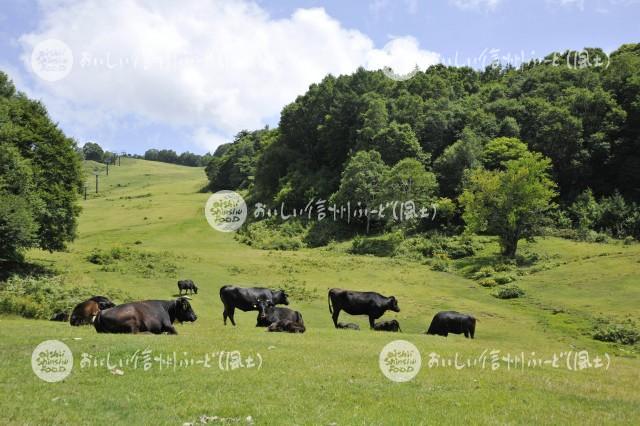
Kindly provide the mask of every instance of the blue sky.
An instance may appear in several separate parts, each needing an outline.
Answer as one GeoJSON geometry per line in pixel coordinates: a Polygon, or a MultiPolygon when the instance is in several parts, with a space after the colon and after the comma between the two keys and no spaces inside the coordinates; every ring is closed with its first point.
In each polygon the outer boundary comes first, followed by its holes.
{"type": "Polygon", "coordinates": [[[110,150],[140,153],[151,147],[203,153],[230,139],[241,129],[276,125],[280,109],[328,73],[349,73],[359,66],[371,69],[389,66],[401,73],[417,65],[423,69],[436,62],[467,64],[479,67],[496,57],[526,60],[569,48],[600,47],[610,52],[623,43],[640,42],[640,0],[452,0],[430,1],[408,0],[376,0],[228,1],[202,0],[165,1],[151,0],[45,0],[41,1],[1,0],[0,5],[0,68],[11,76],[19,90],[44,101],[53,117],[67,134],[81,143],[94,140],[110,150]],[[41,51],[53,52],[63,59],[62,74],[51,74],[32,59],[41,51]]]}

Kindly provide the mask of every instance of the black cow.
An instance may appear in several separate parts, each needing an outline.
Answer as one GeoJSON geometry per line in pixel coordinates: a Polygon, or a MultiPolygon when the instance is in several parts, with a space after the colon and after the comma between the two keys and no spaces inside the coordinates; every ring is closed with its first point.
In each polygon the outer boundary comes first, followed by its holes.
{"type": "Polygon", "coordinates": [[[289,303],[287,294],[282,290],[273,290],[265,288],[246,288],[227,285],[220,288],[220,297],[224,306],[223,317],[224,324],[226,325],[228,317],[234,326],[236,325],[234,318],[235,309],[237,308],[243,311],[250,311],[257,310],[258,299],[270,300],[275,304],[281,304],[288,305],[289,303]]]}
{"type": "Polygon", "coordinates": [[[170,334],[178,334],[173,325],[176,320],[182,323],[186,321],[191,322],[196,321],[197,317],[189,302],[188,297],[184,296],[171,301],[152,300],[129,303],[98,312],[93,323],[97,333],[130,333],[149,332],[155,334],[166,332],[170,334]]]}
{"type": "Polygon", "coordinates": [[[284,319],[286,320],[280,320],[273,323],[268,326],[267,331],[270,332],[279,332],[300,333],[304,333],[306,330],[304,324],[284,319]]]}
{"type": "Polygon", "coordinates": [[[198,292],[198,288],[196,284],[191,280],[178,280],[177,285],[179,290],[179,294],[182,295],[183,290],[186,294],[189,292],[197,294],[198,292]]]}
{"type": "Polygon", "coordinates": [[[352,323],[348,323],[338,322],[337,324],[337,328],[341,329],[345,329],[360,330],[360,328],[358,324],[352,323]]]}
{"type": "Polygon", "coordinates": [[[116,306],[113,302],[106,297],[102,296],[94,296],[76,305],[71,314],[69,321],[71,326],[79,326],[85,324],[90,324],[92,319],[101,310],[107,309],[116,306]]]}
{"type": "Polygon", "coordinates": [[[329,310],[332,316],[335,327],[338,328],[338,319],[341,309],[349,314],[354,315],[367,315],[369,318],[370,328],[374,328],[375,320],[379,318],[388,310],[399,312],[398,302],[394,296],[387,297],[375,292],[360,292],[334,288],[329,290],[328,295],[329,310]]]}
{"type": "Polygon", "coordinates": [[[50,321],[56,321],[65,322],[69,320],[69,313],[64,311],[59,311],[55,313],[54,313],[50,319],[50,321]]]}
{"type": "Polygon", "coordinates": [[[394,319],[389,321],[384,321],[374,324],[374,330],[379,331],[401,332],[400,326],[398,321],[394,319]]]}
{"type": "Polygon", "coordinates": [[[256,327],[267,327],[276,322],[283,320],[287,320],[304,325],[304,322],[301,314],[297,311],[288,308],[276,307],[272,301],[268,300],[259,299],[257,303],[258,314],[257,319],[256,327]]]}
{"type": "Polygon", "coordinates": [[[465,333],[464,334],[466,338],[474,338],[476,322],[476,318],[472,316],[454,311],[443,311],[438,313],[434,316],[426,334],[446,336],[450,333],[457,334],[465,333]]]}

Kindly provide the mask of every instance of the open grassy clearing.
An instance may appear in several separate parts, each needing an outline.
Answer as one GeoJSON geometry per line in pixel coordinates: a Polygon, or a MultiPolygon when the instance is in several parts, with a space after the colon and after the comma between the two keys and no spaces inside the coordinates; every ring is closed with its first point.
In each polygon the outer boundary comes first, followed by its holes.
{"type": "Polygon", "coordinates": [[[86,423],[87,413],[102,413],[91,421],[98,424],[129,422],[183,424],[205,414],[244,419],[251,415],[257,424],[349,424],[506,423],[637,424],[640,420],[640,395],[634,390],[640,375],[637,347],[622,347],[592,340],[588,335],[594,319],[637,320],[640,306],[640,245],[578,243],[549,237],[520,248],[544,255],[550,268],[517,277],[517,284],[526,291],[526,297],[511,301],[495,299],[489,290],[464,277],[466,268],[491,257],[497,248],[490,242],[475,259],[457,261],[454,273],[436,272],[419,263],[399,259],[349,255],[342,250],[310,249],[288,252],[254,250],[235,241],[232,235],[213,231],[204,220],[203,207],[209,194],[197,192],[205,184],[203,170],[123,158],[121,167],[112,167],[109,177],[101,176],[101,192],[84,201],[77,241],[64,253],[29,252],[29,259],[48,266],[63,275],[67,285],[88,285],[123,291],[133,299],[172,298],[177,292],[176,279],[192,278],[201,288],[192,303],[199,321],[178,327],[179,336],[125,336],[96,334],[92,327],[73,328],[65,324],[0,316],[0,379],[5,397],[0,403],[4,423],[86,423]],[[270,334],[254,327],[255,313],[236,313],[238,328],[223,327],[218,288],[226,283],[287,287],[292,295],[292,308],[302,311],[308,331],[303,335],[270,334]],[[196,366],[170,371],[124,369],[124,376],[113,375],[105,368],[79,368],[81,352],[118,359],[148,348],[156,354],[178,352],[201,358],[208,352],[239,350],[243,355],[261,353],[263,368],[226,371],[196,366]],[[401,313],[383,316],[400,320],[404,334],[396,335],[366,331],[366,318],[340,317],[360,324],[362,331],[333,330],[325,296],[330,286],[374,291],[398,297],[401,313]],[[607,352],[613,357],[610,370],[592,369],[577,371],[547,367],[508,371],[505,363],[496,371],[487,368],[428,368],[429,352],[448,358],[472,359],[494,349],[514,355],[535,353],[546,358],[564,351],[588,350],[592,357],[607,352]],[[48,385],[31,372],[30,357],[35,345],[46,339],[63,339],[71,348],[76,358],[73,374],[63,382],[48,385]],[[380,348],[395,338],[405,338],[421,349],[423,369],[410,383],[398,384],[385,379],[377,366],[380,348]],[[479,320],[475,341],[454,335],[447,338],[421,335],[436,311],[448,309],[474,313],[479,320]],[[86,260],[94,250],[108,251],[115,247],[135,253],[109,269],[86,260]],[[153,254],[152,262],[145,264],[143,254],[153,254]]]}

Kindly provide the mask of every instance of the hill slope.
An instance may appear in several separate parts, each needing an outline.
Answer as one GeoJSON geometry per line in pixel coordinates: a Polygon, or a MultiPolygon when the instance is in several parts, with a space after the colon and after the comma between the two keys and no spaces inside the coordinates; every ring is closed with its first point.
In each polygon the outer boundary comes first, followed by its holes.
{"type": "Polygon", "coordinates": [[[638,318],[640,251],[638,246],[581,244],[550,238],[524,247],[559,258],[557,267],[522,278],[519,284],[528,292],[525,298],[507,302],[493,298],[487,290],[458,275],[431,271],[424,265],[401,260],[359,256],[321,249],[282,252],[258,251],[234,241],[233,236],[212,230],[204,220],[203,207],[209,195],[197,192],[206,182],[202,169],[123,158],[122,166],[111,168],[109,177],[101,176],[101,191],[83,202],[78,239],[65,253],[30,252],[30,259],[49,265],[63,274],[66,283],[121,290],[134,299],[170,299],[177,293],[176,279],[192,278],[201,289],[191,302],[199,318],[194,324],[177,325],[179,336],[123,335],[97,335],[92,327],[74,328],[64,324],[0,316],[1,359],[0,380],[5,395],[0,405],[7,423],[85,423],[89,412],[95,424],[131,422],[182,424],[204,415],[246,419],[250,415],[257,424],[362,424],[459,423],[470,420],[476,423],[639,423],[640,397],[635,391],[640,362],[629,350],[591,340],[584,332],[595,317],[638,318]],[[302,312],[308,332],[303,335],[271,334],[254,327],[255,313],[236,313],[237,327],[223,326],[218,288],[226,283],[286,287],[293,296],[291,307],[302,312]],[[397,335],[368,331],[364,318],[347,318],[360,324],[362,331],[334,330],[327,307],[326,290],[331,287],[376,291],[398,297],[401,313],[384,315],[399,320],[405,333],[397,335]],[[29,361],[33,348],[47,338],[66,341],[76,358],[73,374],[62,383],[48,385],[32,374],[29,361]],[[379,371],[378,356],[383,346],[396,338],[408,339],[422,351],[422,370],[412,382],[400,384],[389,381],[379,371]],[[501,357],[526,355],[527,359],[547,359],[575,350],[586,350],[592,358],[606,352],[612,357],[609,369],[568,370],[563,360],[558,368],[548,365],[509,369],[504,361],[496,371],[491,368],[491,350],[501,357]],[[124,375],[112,375],[106,367],[80,367],[83,352],[101,359],[126,359],[147,349],[155,356],[203,360],[208,353],[212,360],[210,369],[200,364],[163,368],[122,367],[124,375]],[[454,335],[445,338],[422,335],[435,311],[449,309],[473,313],[479,320],[475,341],[454,335]],[[240,351],[242,358],[262,356],[262,367],[223,371],[218,368],[219,351],[240,351]],[[434,366],[432,353],[459,363],[485,356],[485,366],[434,366]],[[107,266],[87,261],[91,253],[109,254],[114,247],[123,255],[107,266]]]}

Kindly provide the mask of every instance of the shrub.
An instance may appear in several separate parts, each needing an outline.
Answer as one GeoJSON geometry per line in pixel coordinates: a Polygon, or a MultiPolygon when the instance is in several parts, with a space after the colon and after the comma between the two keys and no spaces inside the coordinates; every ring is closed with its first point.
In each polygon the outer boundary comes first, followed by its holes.
{"type": "Polygon", "coordinates": [[[103,289],[95,287],[65,287],[63,278],[59,276],[49,277],[23,277],[13,276],[0,285],[0,312],[6,314],[13,314],[22,316],[27,318],[48,319],[56,312],[62,311],[69,312],[77,304],[94,295],[103,295],[119,301],[125,301],[130,298],[121,292],[112,291],[105,293],[103,289]]]}
{"type": "Polygon", "coordinates": [[[432,257],[437,253],[446,253],[449,258],[453,259],[457,259],[472,256],[482,247],[467,236],[451,237],[445,237],[438,234],[433,234],[428,238],[426,238],[422,250],[423,255],[426,257],[432,257]]]}
{"type": "Polygon", "coordinates": [[[501,299],[510,299],[522,297],[525,294],[524,291],[515,285],[511,285],[507,286],[499,287],[493,294],[494,297],[501,299]]]}
{"type": "Polygon", "coordinates": [[[255,248],[266,250],[297,250],[305,246],[303,241],[307,231],[304,225],[298,221],[294,221],[278,222],[270,220],[261,220],[250,224],[240,230],[235,236],[239,241],[255,248]]]}
{"type": "Polygon", "coordinates": [[[623,324],[612,324],[606,323],[598,326],[594,329],[593,338],[600,341],[620,343],[626,345],[632,345],[639,341],[640,341],[640,333],[631,321],[623,324]]]}
{"type": "Polygon", "coordinates": [[[446,272],[450,269],[450,260],[448,256],[444,253],[436,253],[430,263],[431,269],[435,271],[446,272]]]}
{"type": "Polygon", "coordinates": [[[385,257],[393,256],[396,252],[397,247],[401,243],[403,236],[399,230],[379,237],[365,237],[357,236],[353,239],[351,248],[349,251],[354,254],[371,254],[376,256],[385,257]]]}
{"type": "Polygon", "coordinates": [[[495,272],[494,268],[490,266],[483,266],[477,271],[473,273],[472,278],[476,280],[480,280],[479,279],[491,277],[495,272]]]}
{"type": "Polygon", "coordinates": [[[125,247],[115,247],[108,249],[102,249],[94,248],[86,258],[89,262],[100,266],[99,270],[107,272],[115,272],[126,273],[133,272],[146,278],[161,276],[175,277],[177,272],[177,266],[173,261],[174,255],[169,252],[150,252],[137,250],[125,247]]]}
{"type": "Polygon", "coordinates": [[[501,285],[507,284],[516,281],[516,279],[513,275],[505,274],[495,275],[494,279],[496,283],[496,284],[501,285]]]}
{"type": "Polygon", "coordinates": [[[486,278],[479,281],[479,284],[484,287],[495,287],[497,284],[496,280],[492,278],[486,278]]]}

